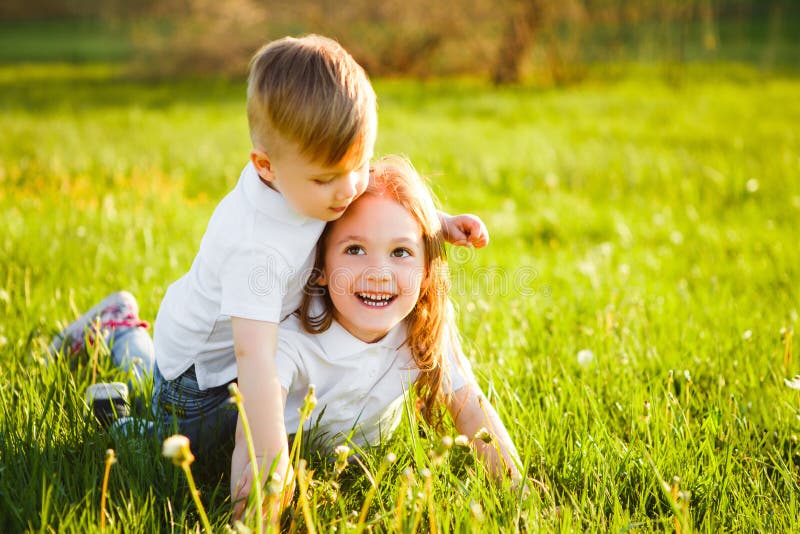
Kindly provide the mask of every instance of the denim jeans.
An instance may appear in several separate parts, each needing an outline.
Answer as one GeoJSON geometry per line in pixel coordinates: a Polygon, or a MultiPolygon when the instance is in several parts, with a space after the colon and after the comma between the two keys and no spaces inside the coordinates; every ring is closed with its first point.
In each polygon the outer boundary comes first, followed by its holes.
{"type": "Polygon", "coordinates": [[[155,424],[138,419],[126,418],[117,425],[115,431],[127,435],[153,432],[161,440],[175,433],[183,434],[190,439],[191,449],[200,461],[224,464],[228,468],[233,447],[238,413],[235,406],[228,401],[230,396],[226,384],[200,391],[193,366],[174,380],[166,380],[161,374],[155,361],[152,339],[145,328],[131,327],[114,328],[107,341],[111,350],[112,359],[117,366],[131,375],[131,387],[135,381],[140,389],[148,377],[153,375],[152,412],[155,424]]]}
{"type": "Polygon", "coordinates": [[[229,463],[233,449],[238,413],[235,405],[229,402],[228,384],[201,390],[198,385],[194,365],[174,380],[165,380],[156,365],[154,375],[154,382],[152,404],[158,428],[164,438],[177,432],[189,438],[193,453],[200,459],[223,459],[229,463]]]}
{"type": "Polygon", "coordinates": [[[137,385],[141,387],[147,378],[152,375],[155,364],[153,341],[146,329],[138,327],[123,327],[112,330],[107,341],[110,348],[111,356],[115,365],[130,375],[131,379],[129,386],[137,385]]]}

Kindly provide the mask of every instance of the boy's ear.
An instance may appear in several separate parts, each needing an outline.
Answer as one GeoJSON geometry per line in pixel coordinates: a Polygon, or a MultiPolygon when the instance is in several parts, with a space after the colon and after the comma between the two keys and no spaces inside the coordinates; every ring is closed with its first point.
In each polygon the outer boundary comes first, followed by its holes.
{"type": "Polygon", "coordinates": [[[268,182],[271,182],[276,178],[272,170],[272,162],[270,156],[264,150],[254,149],[250,153],[250,159],[254,166],[259,176],[264,180],[268,182]]]}

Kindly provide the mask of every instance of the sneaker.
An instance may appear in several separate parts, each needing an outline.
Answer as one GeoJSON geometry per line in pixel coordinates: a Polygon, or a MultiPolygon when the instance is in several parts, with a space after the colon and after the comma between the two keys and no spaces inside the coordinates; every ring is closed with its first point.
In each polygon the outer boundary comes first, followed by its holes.
{"type": "Polygon", "coordinates": [[[91,408],[94,415],[103,427],[109,427],[115,420],[128,417],[129,413],[128,388],[126,384],[119,382],[93,384],[87,388],[85,395],[86,402],[91,408]]]}
{"type": "Polygon", "coordinates": [[[109,335],[113,329],[123,327],[134,327],[149,328],[149,324],[138,317],[138,304],[134,296],[126,291],[111,293],[52,339],[48,349],[51,356],[55,358],[58,354],[73,355],[86,350],[87,344],[92,345],[99,339],[108,339],[109,335]]]}

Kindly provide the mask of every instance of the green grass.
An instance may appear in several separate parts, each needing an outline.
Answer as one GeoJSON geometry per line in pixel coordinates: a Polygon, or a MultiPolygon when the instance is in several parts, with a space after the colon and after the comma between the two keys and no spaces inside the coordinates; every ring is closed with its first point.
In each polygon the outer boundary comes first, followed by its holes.
{"type": "Polygon", "coordinates": [[[46,18],[37,20],[0,20],[0,62],[6,63],[70,61],[68,62],[85,63],[100,61],[117,61],[129,59],[133,52],[129,30],[131,23],[113,22],[96,18],[46,18]]]}
{"type": "MultiPolygon", "coordinates": [[[[564,90],[494,89],[477,82],[376,81],[381,106],[378,153],[404,152],[428,175],[446,211],[479,213],[491,228],[492,244],[480,252],[450,249],[456,301],[467,350],[481,382],[510,429],[531,476],[546,481],[562,513],[555,517],[537,497],[521,503],[514,493],[490,483],[468,455],[457,452],[433,470],[434,515],[441,530],[658,531],[673,529],[673,510],[659,480],[680,479],[680,490],[689,492],[688,521],[699,531],[794,531],[800,511],[800,392],[785,387],[783,379],[800,372],[797,358],[785,369],[781,328],[798,328],[800,261],[795,223],[800,216],[800,100],[800,79],[767,76],[746,67],[703,66],[683,69],[679,83],[656,68],[564,90]],[[584,348],[596,356],[585,368],[575,357],[584,348]],[[478,524],[468,505],[479,502],[486,520],[478,524]]],[[[93,375],[88,361],[44,363],[43,344],[50,335],[108,292],[125,287],[139,297],[143,317],[152,320],[167,286],[188,269],[214,205],[235,182],[249,149],[244,110],[244,86],[236,82],[133,82],[118,76],[116,66],[47,64],[0,66],[0,385],[0,531],[99,531],[100,485],[108,439],[90,419],[81,402],[93,375]]],[[[191,531],[200,523],[180,472],[159,455],[158,443],[117,442],[118,463],[110,473],[111,532],[191,531]]],[[[369,511],[377,530],[393,530],[404,467],[430,467],[425,453],[437,443],[406,423],[391,442],[364,458],[373,474],[389,450],[398,454],[369,511]]],[[[336,501],[330,499],[332,469],[315,461],[314,511],[319,531],[348,530],[348,514],[359,509],[370,482],[356,466],[345,471],[336,501]]],[[[202,496],[218,528],[228,520],[227,487],[206,477],[202,496]]],[[[120,379],[106,359],[100,358],[99,379],[120,379]]]]}

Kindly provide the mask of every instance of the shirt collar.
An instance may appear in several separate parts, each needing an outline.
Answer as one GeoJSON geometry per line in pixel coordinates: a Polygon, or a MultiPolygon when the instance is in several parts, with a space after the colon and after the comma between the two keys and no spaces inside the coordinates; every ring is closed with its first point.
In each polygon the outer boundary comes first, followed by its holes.
{"type": "Polygon", "coordinates": [[[407,333],[405,320],[394,326],[379,342],[367,343],[355,337],[337,322],[333,320],[329,328],[316,336],[327,358],[331,360],[341,360],[371,349],[378,348],[382,350],[396,351],[405,343],[407,333]]]}
{"type": "Polygon", "coordinates": [[[299,213],[290,206],[285,197],[262,182],[253,164],[249,162],[242,171],[240,181],[246,198],[258,211],[282,222],[295,226],[299,226],[314,220],[299,213]]]}

